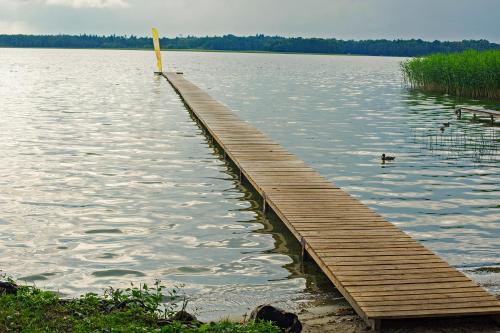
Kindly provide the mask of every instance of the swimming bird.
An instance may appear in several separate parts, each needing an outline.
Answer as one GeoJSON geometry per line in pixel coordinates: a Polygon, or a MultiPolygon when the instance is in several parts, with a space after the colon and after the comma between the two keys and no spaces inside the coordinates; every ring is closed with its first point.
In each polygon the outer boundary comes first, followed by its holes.
{"type": "Polygon", "coordinates": [[[395,160],[395,156],[389,156],[384,153],[383,153],[381,157],[381,159],[383,162],[388,161],[393,161],[395,160]]]}
{"type": "Polygon", "coordinates": [[[440,126],[440,131],[443,132],[444,132],[445,128],[443,125],[441,128],[440,126]]]}
{"type": "Polygon", "coordinates": [[[446,123],[442,123],[443,127],[449,127],[450,126],[450,122],[444,122],[446,123]]]}

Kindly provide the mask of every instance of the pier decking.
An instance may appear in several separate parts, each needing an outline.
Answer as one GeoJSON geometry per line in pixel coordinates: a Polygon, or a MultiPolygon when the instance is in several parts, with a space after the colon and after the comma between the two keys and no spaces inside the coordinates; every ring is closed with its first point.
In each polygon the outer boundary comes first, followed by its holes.
{"type": "Polygon", "coordinates": [[[273,210],[303,246],[308,255],[314,260],[361,317],[374,329],[379,329],[382,320],[425,317],[439,317],[500,314],[500,301],[494,297],[436,255],[359,201],[327,180],[291,153],[237,116],[225,106],[215,100],[205,92],[176,73],[163,74],[181,97],[199,122],[223,150],[225,155],[239,168],[241,177],[245,178],[263,198],[263,205],[273,210]]]}
{"type": "Polygon", "coordinates": [[[485,109],[479,109],[471,108],[461,107],[457,109],[456,108],[455,112],[460,120],[462,113],[472,113],[475,120],[477,116],[487,117],[490,118],[492,125],[495,121],[495,119],[500,118],[500,111],[491,110],[485,109]]]}

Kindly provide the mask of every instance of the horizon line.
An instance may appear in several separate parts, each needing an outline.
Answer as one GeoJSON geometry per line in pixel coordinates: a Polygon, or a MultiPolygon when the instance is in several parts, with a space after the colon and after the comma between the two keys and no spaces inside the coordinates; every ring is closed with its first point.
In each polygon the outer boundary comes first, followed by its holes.
{"type": "MultiPolygon", "coordinates": [[[[347,39],[332,37],[312,37],[294,36],[272,35],[261,34],[259,33],[252,35],[237,35],[230,33],[220,35],[189,35],[185,36],[181,35],[173,36],[161,36],[160,39],[170,39],[203,38],[220,38],[227,37],[246,38],[251,37],[297,39],[335,40],[342,41],[417,41],[432,42],[436,41],[443,42],[483,41],[485,41],[491,44],[496,44],[500,43],[491,41],[485,38],[473,39],[454,39],[450,40],[436,39],[433,40],[413,37],[411,38],[398,38],[394,39],[384,38],[351,39],[347,39]]],[[[42,37],[53,36],[74,36],[78,37],[85,36],[105,37],[138,38],[147,38],[151,39],[152,37],[143,35],[125,34],[121,35],[115,34],[71,33],[41,34],[21,33],[0,33],[0,36],[38,36],[42,37]]]]}

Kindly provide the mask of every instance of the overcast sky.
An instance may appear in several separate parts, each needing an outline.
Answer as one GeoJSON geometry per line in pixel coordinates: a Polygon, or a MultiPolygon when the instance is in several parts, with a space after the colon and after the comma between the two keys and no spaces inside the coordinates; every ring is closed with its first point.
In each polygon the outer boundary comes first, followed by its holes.
{"type": "Polygon", "coordinates": [[[401,38],[419,38],[430,40],[488,39],[500,43],[500,0],[0,0],[0,33],[67,34],[89,33],[96,34],[120,34],[149,35],[151,26],[156,26],[162,36],[196,35],[200,36],[225,34],[252,35],[259,33],[270,35],[332,37],[344,39],[401,38]]]}

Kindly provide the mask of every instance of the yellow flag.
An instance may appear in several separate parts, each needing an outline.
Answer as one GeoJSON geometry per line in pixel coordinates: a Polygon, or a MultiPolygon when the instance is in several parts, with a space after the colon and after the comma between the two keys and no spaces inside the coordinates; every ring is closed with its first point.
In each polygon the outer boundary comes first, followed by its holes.
{"type": "Polygon", "coordinates": [[[153,42],[154,47],[157,59],[157,64],[158,70],[160,73],[163,72],[162,67],[162,62],[161,55],[160,44],[157,30],[156,28],[152,28],[153,42]]]}

